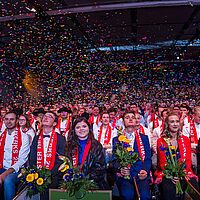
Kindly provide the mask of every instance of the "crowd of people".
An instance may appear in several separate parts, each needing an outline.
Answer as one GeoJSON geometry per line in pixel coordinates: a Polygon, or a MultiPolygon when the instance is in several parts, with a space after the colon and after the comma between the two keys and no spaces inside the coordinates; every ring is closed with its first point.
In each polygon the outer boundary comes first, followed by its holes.
{"type": "MultiPolygon", "coordinates": [[[[1,108],[0,139],[0,162],[1,166],[0,173],[0,182],[4,195],[4,199],[11,200],[16,194],[19,182],[18,174],[24,165],[35,166],[39,168],[44,166],[52,172],[53,180],[49,188],[58,188],[62,178],[58,169],[62,162],[59,158],[59,155],[64,155],[72,160],[74,166],[80,166],[83,172],[91,178],[97,184],[99,189],[112,189],[115,185],[118,189],[120,198],[129,200],[133,199],[135,195],[140,195],[140,199],[146,200],[151,199],[154,194],[149,185],[158,185],[160,193],[160,199],[182,199],[185,193],[177,197],[176,186],[181,180],[181,184],[189,181],[198,192],[199,187],[198,185],[200,158],[199,146],[200,130],[200,107],[196,104],[192,109],[186,102],[179,105],[175,105],[168,107],[166,103],[161,103],[156,106],[148,103],[145,107],[141,107],[136,103],[131,103],[126,109],[117,107],[112,107],[112,103],[106,103],[101,107],[95,105],[91,107],[83,103],[74,105],[64,102],[60,105],[33,107],[23,107],[13,108],[10,106],[1,108]],[[123,133],[127,147],[131,148],[138,154],[139,158],[134,164],[127,166],[120,166],[119,162],[116,158],[116,149],[118,144],[121,140],[119,136],[119,130],[123,133]],[[184,169],[185,177],[167,177],[165,173],[165,168],[167,161],[167,156],[166,152],[173,149],[176,160],[184,164],[184,169]]],[[[48,199],[48,192],[40,196],[43,199],[48,199]]],[[[115,192],[112,197],[115,198],[115,192]]]]}

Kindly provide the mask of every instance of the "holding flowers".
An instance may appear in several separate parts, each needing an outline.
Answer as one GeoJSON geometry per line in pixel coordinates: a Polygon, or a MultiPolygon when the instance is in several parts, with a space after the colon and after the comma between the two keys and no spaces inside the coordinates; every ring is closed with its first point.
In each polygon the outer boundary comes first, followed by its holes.
{"type": "Polygon", "coordinates": [[[117,178],[116,183],[119,190],[120,195],[123,200],[129,200],[133,199],[136,191],[133,185],[133,181],[135,178],[138,187],[140,198],[142,200],[147,200],[151,199],[149,185],[150,180],[149,176],[151,165],[151,153],[148,136],[139,133],[139,131],[135,129],[136,125],[135,114],[130,111],[125,113],[123,118],[125,127],[123,134],[119,129],[119,136],[113,138],[113,153],[115,156],[113,162],[114,167],[117,171],[117,178]]]}
{"type": "Polygon", "coordinates": [[[161,183],[161,191],[162,199],[167,200],[176,199],[180,196],[184,194],[181,186],[181,181],[184,177],[192,182],[197,185],[195,178],[196,178],[191,169],[191,147],[189,139],[185,136],[181,134],[180,129],[180,121],[178,115],[174,113],[170,113],[166,118],[165,123],[164,130],[157,142],[158,160],[158,169],[156,173],[157,176],[156,183],[161,183]]]}
{"type": "Polygon", "coordinates": [[[23,184],[23,185],[27,187],[27,196],[31,197],[30,198],[34,195],[40,193],[40,194],[45,193],[46,189],[48,189],[48,188],[51,183],[51,173],[49,169],[43,168],[39,169],[35,167],[31,167],[33,168],[25,168],[21,169],[21,172],[18,177],[21,177],[21,181],[23,184]]]}

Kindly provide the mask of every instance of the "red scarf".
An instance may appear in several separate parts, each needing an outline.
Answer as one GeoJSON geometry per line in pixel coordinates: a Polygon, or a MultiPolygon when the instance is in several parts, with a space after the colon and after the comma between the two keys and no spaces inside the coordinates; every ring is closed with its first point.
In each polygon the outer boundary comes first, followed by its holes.
{"type": "Polygon", "coordinates": [[[197,131],[193,120],[190,120],[190,139],[191,143],[198,144],[198,142],[197,131]]]}
{"type": "MultiPolygon", "coordinates": [[[[64,137],[67,133],[69,131],[72,119],[72,116],[71,115],[67,118],[65,126],[65,130],[63,134],[64,137]]],[[[58,122],[56,127],[60,132],[60,130],[62,119],[60,116],[58,119],[58,122]]]]}
{"type": "MultiPolygon", "coordinates": [[[[86,144],[83,154],[81,165],[80,167],[82,168],[82,166],[83,166],[88,154],[91,147],[91,143],[92,143],[90,139],[86,144]]],[[[78,167],[78,162],[79,158],[78,151],[78,146],[75,151],[75,153],[72,159],[73,159],[73,165],[74,167],[78,167]]]]}
{"type": "Polygon", "coordinates": [[[112,129],[114,129],[116,127],[117,119],[118,118],[115,118],[112,124],[112,129]]]}
{"type": "MultiPolygon", "coordinates": [[[[88,122],[89,120],[90,125],[94,123],[94,115],[93,115],[89,118],[88,122]]],[[[96,124],[97,126],[100,121],[100,115],[97,116],[96,124]]]]}
{"type": "MultiPolygon", "coordinates": [[[[104,144],[108,145],[110,141],[112,132],[111,126],[109,124],[106,130],[104,140],[104,144]]],[[[100,127],[100,130],[98,132],[98,140],[100,143],[101,139],[103,126],[102,124],[100,127]]]]}
{"type": "Polygon", "coordinates": [[[158,127],[159,125],[158,116],[153,122],[153,129],[158,127]]]}
{"type": "Polygon", "coordinates": [[[135,135],[136,139],[136,141],[138,148],[139,154],[141,158],[142,162],[144,162],[145,158],[145,151],[143,143],[139,132],[138,130],[135,135]]]}
{"type": "Polygon", "coordinates": [[[186,146],[185,148],[184,138],[181,136],[180,135],[178,142],[179,149],[181,158],[181,159],[184,163],[186,160],[186,146]]]}
{"type": "MultiPolygon", "coordinates": [[[[12,164],[10,165],[14,165],[18,160],[19,153],[22,143],[22,137],[21,132],[19,127],[17,128],[16,128],[13,142],[12,147],[12,164]]],[[[5,131],[1,134],[0,139],[0,153],[1,151],[0,158],[0,168],[3,168],[4,151],[4,145],[5,145],[7,129],[5,129],[5,131]]]]}
{"type": "MultiPolygon", "coordinates": [[[[45,167],[51,171],[54,166],[56,155],[57,138],[57,134],[56,134],[55,130],[53,130],[51,135],[47,151],[46,159],[46,163],[45,167]]],[[[43,131],[42,131],[39,136],[38,140],[37,151],[37,168],[40,168],[44,167],[44,153],[43,136],[43,131]]]]}

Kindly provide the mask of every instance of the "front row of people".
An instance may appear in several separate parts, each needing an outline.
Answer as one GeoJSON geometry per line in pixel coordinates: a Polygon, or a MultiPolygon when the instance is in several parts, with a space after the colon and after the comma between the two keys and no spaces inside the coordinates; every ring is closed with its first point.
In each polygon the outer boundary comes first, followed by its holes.
{"type": "MultiPolygon", "coordinates": [[[[105,140],[105,149],[101,144],[94,136],[90,129],[90,123],[84,118],[80,117],[75,120],[71,131],[69,134],[67,144],[65,137],[55,132],[55,127],[58,120],[57,116],[52,112],[48,112],[43,116],[42,121],[43,130],[33,139],[31,146],[29,137],[17,127],[17,116],[14,112],[10,112],[5,115],[4,121],[7,129],[0,135],[0,186],[3,187],[4,195],[4,200],[10,200],[14,198],[19,180],[17,177],[19,173],[20,168],[26,165],[41,167],[44,166],[52,171],[52,183],[49,188],[58,188],[61,178],[58,169],[62,162],[58,156],[61,155],[66,155],[72,160],[74,166],[80,166],[83,172],[96,182],[100,189],[108,189],[109,187],[106,181],[106,170],[107,166],[105,157],[107,145],[105,140]]],[[[112,141],[113,151],[113,157],[112,170],[116,172],[116,182],[121,198],[127,200],[132,200],[137,192],[138,188],[141,200],[146,200],[151,199],[150,188],[151,160],[151,151],[148,136],[140,133],[139,129],[135,130],[135,114],[131,111],[125,113],[123,117],[125,129],[123,133],[130,142],[129,144],[140,157],[132,166],[122,167],[116,161],[115,156],[116,146],[118,142],[118,136],[114,137],[112,141]],[[133,182],[137,184],[137,189],[134,185],[133,182]],[[128,175],[131,179],[125,179],[128,175]]],[[[175,113],[171,113],[166,118],[163,132],[157,142],[158,164],[155,174],[155,182],[161,186],[161,191],[162,199],[176,199],[176,185],[179,180],[176,176],[168,180],[163,172],[166,165],[166,154],[163,150],[163,148],[167,149],[173,146],[177,159],[185,163],[185,167],[186,179],[196,184],[197,178],[191,169],[191,151],[190,142],[188,138],[182,135],[180,131],[180,122],[179,118],[175,113]]],[[[48,199],[48,192],[41,197],[41,199],[48,199]]]]}

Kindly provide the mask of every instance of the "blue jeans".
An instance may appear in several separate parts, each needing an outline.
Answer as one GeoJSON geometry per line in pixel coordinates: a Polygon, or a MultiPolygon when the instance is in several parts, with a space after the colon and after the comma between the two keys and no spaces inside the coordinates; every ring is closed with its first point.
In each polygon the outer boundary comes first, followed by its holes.
{"type": "MultiPolygon", "coordinates": [[[[133,200],[134,198],[135,192],[136,192],[132,182],[131,182],[128,180],[120,177],[118,178],[117,179],[116,184],[118,188],[120,195],[121,196],[123,200],[133,200]]],[[[138,179],[136,180],[138,189],[140,194],[140,199],[143,200],[150,200],[151,198],[150,190],[149,185],[149,179],[147,178],[144,180],[140,180],[138,179]]]]}
{"type": "MultiPolygon", "coordinates": [[[[19,183],[19,179],[17,177],[19,173],[12,173],[8,175],[5,179],[3,184],[4,190],[4,200],[11,200],[15,197],[16,193],[17,184],[19,183]]],[[[7,170],[3,168],[0,169],[0,174],[1,174],[7,170]]]]}

